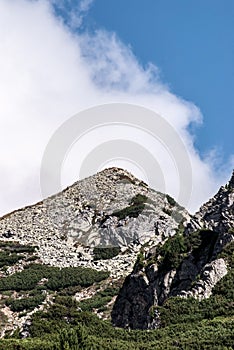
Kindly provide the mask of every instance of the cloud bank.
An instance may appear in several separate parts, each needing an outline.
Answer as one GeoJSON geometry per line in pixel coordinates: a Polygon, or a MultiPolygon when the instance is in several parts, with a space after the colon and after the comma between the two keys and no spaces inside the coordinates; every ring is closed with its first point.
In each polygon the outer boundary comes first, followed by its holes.
{"type": "MultiPolygon", "coordinates": [[[[83,18],[92,2],[87,0],[78,4],[75,12],[70,12],[68,17],[73,21],[69,27],[55,12],[53,1],[0,0],[0,142],[1,148],[0,215],[12,210],[40,200],[40,165],[44,150],[54,131],[67,119],[82,110],[100,104],[114,102],[126,102],[150,108],[165,118],[175,129],[183,140],[188,150],[194,174],[192,199],[189,207],[192,211],[196,210],[202,202],[208,199],[228,177],[229,167],[220,173],[214,171],[213,158],[202,159],[194,146],[193,137],[189,132],[190,123],[199,123],[203,120],[199,109],[193,104],[171,93],[168,87],[160,80],[159,69],[150,63],[147,67],[142,67],[128,46],[121,42],[116,34],[101,30],[91,33],[76,33],[71,29],[81,25],[83,18]]],[[[176,197],[173,191],[175,174],[163,165],[165,170],[165,177],[167,184],[167,191],[176,197]]],[[[63,187],[76,180],[77,169],[68,165],[69,176],[63,176],[63,187]]],[[[161,150],[149,145],[151,152],[156,154],[161,150]]],[[[109,131],[107,135],[103,134],[103,142],[109,135],[109,131]]],[[[59,7],[64,10],[62,1],[59,7]]]]}

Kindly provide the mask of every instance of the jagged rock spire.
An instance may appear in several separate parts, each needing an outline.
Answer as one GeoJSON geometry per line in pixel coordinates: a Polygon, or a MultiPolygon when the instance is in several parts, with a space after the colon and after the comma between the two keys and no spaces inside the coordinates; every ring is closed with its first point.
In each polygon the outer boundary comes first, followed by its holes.
{"type": "Polygon", "coordinates": [[[229,185],[231,188],[234,188],[234,170],[233,168],[232,176],[230,180],[229,185]]]}

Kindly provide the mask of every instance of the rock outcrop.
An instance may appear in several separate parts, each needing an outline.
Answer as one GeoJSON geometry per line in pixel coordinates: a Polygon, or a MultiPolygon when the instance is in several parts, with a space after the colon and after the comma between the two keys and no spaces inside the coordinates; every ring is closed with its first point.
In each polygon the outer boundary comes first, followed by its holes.
{"type": "Polygon", "coordinates": [[[212,290],[218,281],[226,275],[228,271],[227,261],[219,256],[226,245],[234,239],[234,173],[231,179],[226,186],[222,187],[214,197],[201,207],[201,208],[184,227],[180,225],[175,236],[169,237],[165,243],[154,246],[147,246],[143,247],[134,267],[133,271],[126,279],[113,307],[112,316],[112,321],[115,326],[137,329],[142,329],[157,328],[160,323],[160,318],[158,313],[154,314],[155,307],[164,303],[166,299],[173,296],[190,297],[194,297],[200,300],[210,297],[212,290]]]}
{"type": "Polygon", "coordinates": [[[183,291],[177,296],[188,297],[194,297],[200,300],[204,299],[205,298],[209,298],[212,294],[212,290],[217,283],[218,282],[226,275],[228,271],[226,261],[222,258],[214,260],[210,263],[206,264],[202,270],[201,276],[200,278],[192,289],[188,291],[183,291]]]}

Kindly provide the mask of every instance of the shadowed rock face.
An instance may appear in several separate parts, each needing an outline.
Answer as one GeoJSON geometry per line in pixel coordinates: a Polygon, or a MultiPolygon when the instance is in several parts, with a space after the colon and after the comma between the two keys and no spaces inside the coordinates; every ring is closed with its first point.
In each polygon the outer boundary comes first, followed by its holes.
{"type": "Polygon", "coordinates": [[[231,188],[234,188],[234,172],[233,170],[232,176],[230,180],[229,185],[231,188]]]}
{"type": "Polygon", "coordinates": [[[150,319],[149,315],[149,311],[150,307],[154,304],[154,293],[153,289],[145,275],[140,273],[136,274],[133,273],[127,277],[121,290],[114,308],[112,312],[112,317],[115,326],[134,329],[145,329],[149,328],[150,319]]]}
{"type": "Polygon", "coordinates": [[[201,207],[200,211],[194,215],[189,223],[184,227],[180,227],[180,231],[173,237],[168,238],[167,242],[163,245],[145,247],[141,250],[141,254],[136,263],[133,271],[126,279],[113,307],[112,314],[112,319],[113,325],[120,327],[138,329],[148,329],[157,328],[160,323],[160,319],[159,315],[153,312],[155,306],[162,305],[169,296],[194,297],[200,300],[209,297],[212,293],[212,289],[220,279],[226,275],[228,271],[226,261],[218,256],[224,247],[230,242],[234,240],[234,174],[229,182],[225,187],[222,187],[214,197],[201,207]]]}

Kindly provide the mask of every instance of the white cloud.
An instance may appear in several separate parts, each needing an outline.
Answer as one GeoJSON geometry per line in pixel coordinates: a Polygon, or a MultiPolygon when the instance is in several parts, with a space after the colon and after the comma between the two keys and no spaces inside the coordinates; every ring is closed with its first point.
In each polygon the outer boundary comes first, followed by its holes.
{"type": "MultiPolygon", "coordinates": [[[[160,80],[157,67],[150,64],[145,69],[140,65],[129,47],[123,44],[115,35],[102,30],[92,34],[83,34],[75,35],[54,13],[49,1],[7,0],[0,0],[0,143],[1,147],[0,210],[2,214],[21,206],[40,200],[40,185],[39,172],[42,155],[48,141],[53,133],[66,119],[85,108],[108,102],[126,102],[148,107],[159,113],[169,121],[179,133],[187,147],[195,175],[193,196],[190,208],[194,210],[217,189],[221,182],[226,181],[227,172],[218,175],[214,172],[211,160],[202,160],[194,147],[192,137],[188,131],[189,123],[201,121],[201,115],[197,107],[172,94],[160,80]]],[[[83,14],[87,11],[92,1],[82,1],[79,9],[83,14]]],[[[166,175],[170,190],[173,186],[173,177],[169,172],[166,175]]]]}
{"type": "Polygon", "coordinates": [[[81,1],[79,7],[80,5],[80,11],[85,12],[89,11],[89,10],[92,5],[94,1],[95,0],[83,0],[81,1]]]}
{"type": "Polygon", "coordinates": [[[54,7],[55,11],[62,17],[64,14],[67,19],[66,22],[69,27],[73,30],[80,28],[86,15],[94,2],[94,0],[48,0],[54,7]]]}

